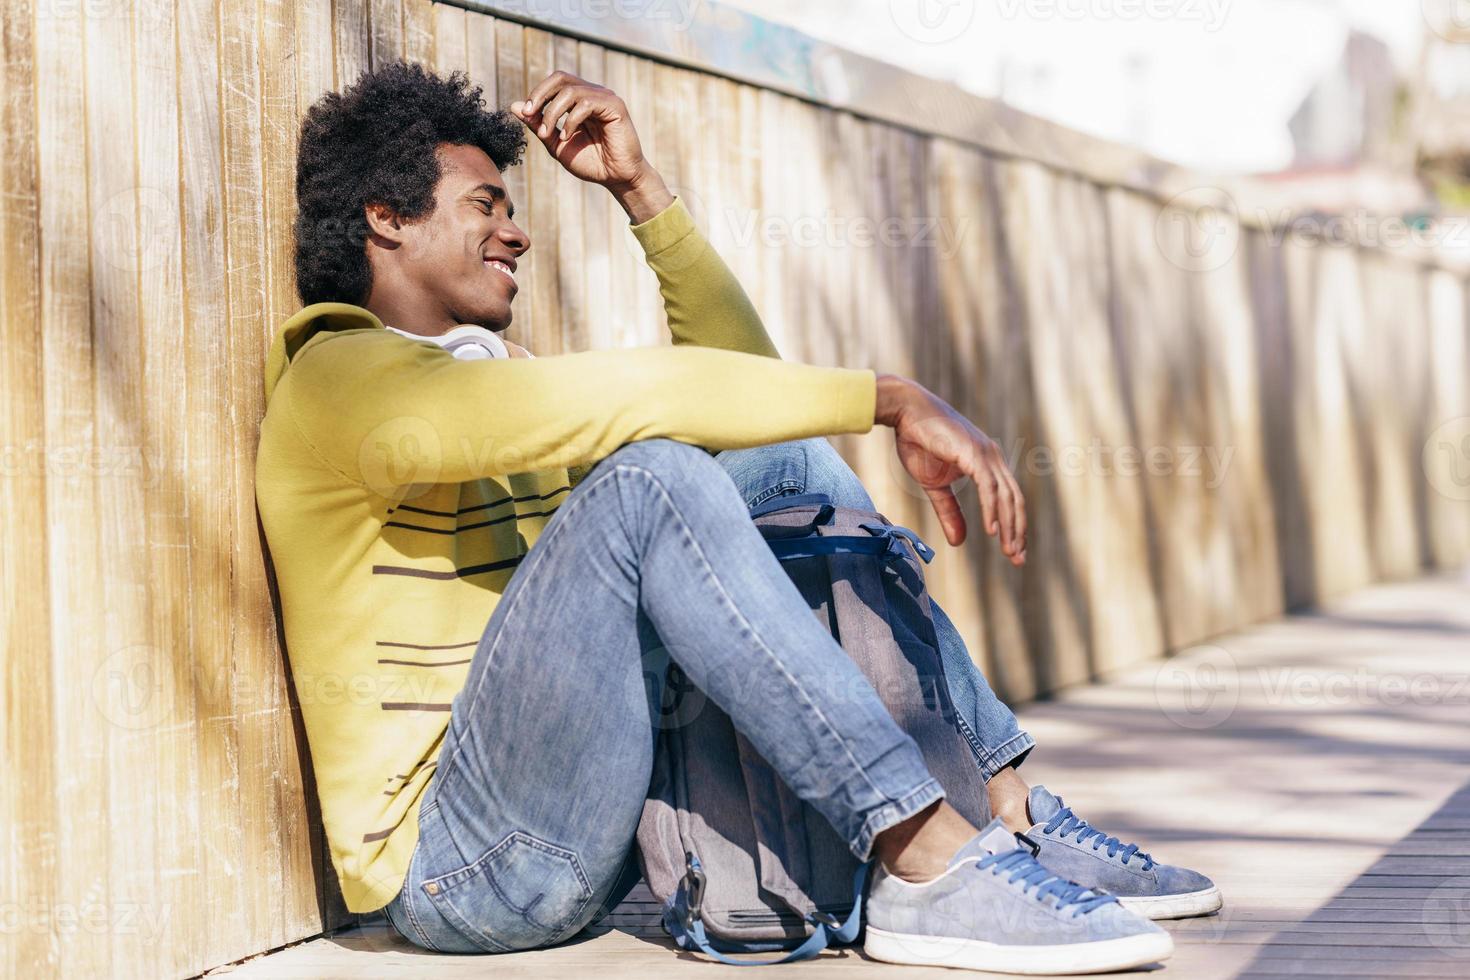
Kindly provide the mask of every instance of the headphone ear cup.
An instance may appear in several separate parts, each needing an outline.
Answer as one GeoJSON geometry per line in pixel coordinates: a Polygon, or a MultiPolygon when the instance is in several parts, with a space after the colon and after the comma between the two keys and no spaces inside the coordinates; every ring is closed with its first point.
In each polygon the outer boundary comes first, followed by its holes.
{"type": "Polygon", "coordinates": [[[502,338],[485,328],[474,325],[464,325],[455,328],[438,339],[438,343],[458,359],[477,360],[492,358],[509,358],[509,351],[502,338]]]}

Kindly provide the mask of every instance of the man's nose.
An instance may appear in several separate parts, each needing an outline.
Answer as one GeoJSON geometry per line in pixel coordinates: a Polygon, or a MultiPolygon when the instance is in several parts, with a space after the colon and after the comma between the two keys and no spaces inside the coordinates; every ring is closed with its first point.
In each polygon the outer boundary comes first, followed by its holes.
{"type": "Polygon", "coordinates": [[[517,256],[524,254],[530,247],[531,243],[529,236],[525,231],[513,222],[508,222],[498,233],[501,240],[517,256]]]}

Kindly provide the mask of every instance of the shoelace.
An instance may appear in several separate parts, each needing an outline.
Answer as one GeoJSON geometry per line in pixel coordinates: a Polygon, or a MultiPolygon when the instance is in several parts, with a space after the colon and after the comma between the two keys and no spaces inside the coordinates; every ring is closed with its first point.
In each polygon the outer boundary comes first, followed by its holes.
{"type": "Polygon", "coordinates": [[[1050,834],[1062,827],[1058,835],[1063,838],[1075,834],[1078,843],[1086,843],[1091,836],[1098,838],[1091,844],[1094,851],[1106,846],[1109,857],[1117,857],[1121,852],[1121,861],[1126,866],[1132,857],[1137,856],[1143,860],[1143,870],[1147,871],[1153,867],[1155,863],[1149,854],[1139,851],[1137,844],[1124,844],[1116,837],[1108,836],[1090,825],[1083,819],[1075,815],[1070,807],[1064,807],[1043,827],[1043,833],[1050,834]]]}
{"type": "Polygon", "coordinates": [[[1058,910],[1074,909],[1073,918],[1088,913],[1101,906],[1116,902],[1116,897],[1109,894],[1098,894],[1082,886],[1055,875],[1042,866],[1028,851],[1019,849],[988,856],[978,862],[978,868],[1000,875],[1009,873],[1009,882],[1021,884],[1023,893],[1035,886],[1034,898],[1039,902],[1054,895],[1058,910]]]}

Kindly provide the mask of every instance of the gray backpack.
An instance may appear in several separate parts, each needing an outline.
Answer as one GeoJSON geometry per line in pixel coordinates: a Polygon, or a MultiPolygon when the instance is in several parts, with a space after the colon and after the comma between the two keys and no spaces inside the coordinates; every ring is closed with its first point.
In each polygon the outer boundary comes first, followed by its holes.
{"type": "MultiPolygon", "coordinates": [[[[722,953],[793,950],[777,963],[813,956],[825,946],[852,943],[858,935],[865,865],[861,865],[823,817],[793,794],[715,704],[692,698],[700,707],[662,729],[651,788],[637,834],[639,859],[650,891],[661,904],[664,929],[685,949],[697,949],[728,963],[722,953]]],[[[945,788],[947,801],[978,827],[989,821],[988,799],[975,756],[959,731],[945,682],[920,557],[927,564],[934,552],[909,529],[894,526],[880,514],[837,506],[824,493],[777,497],[750,511],[753,520],[816,615],[864,672],[897,722],[919,744],[931,772],[945,788]]],[[[665,687],[665,718],[679,715],[678,696],[693,689],[674,666],[665,687]]]]}

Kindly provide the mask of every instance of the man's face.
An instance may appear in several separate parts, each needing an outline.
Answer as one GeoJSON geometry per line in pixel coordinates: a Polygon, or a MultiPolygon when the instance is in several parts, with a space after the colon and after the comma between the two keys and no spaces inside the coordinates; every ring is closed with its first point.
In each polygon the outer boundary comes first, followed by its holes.
{"type": "Polygon", "coordinates": [[[416,291],[440,307],[455,324],[474,324],[493,330],[504,330],[512,321],[511,303],[518,289],[515,279],[517,259],[530,247],[529,237],[512,221],[514,210],[500,173],[485,152],[476,147],[444,144],[437,149],[442,174],[435,191],[435,205],[432,215],[403,225],[404,241],[399,257],[402,274],[417,287],[416,291]]]}

